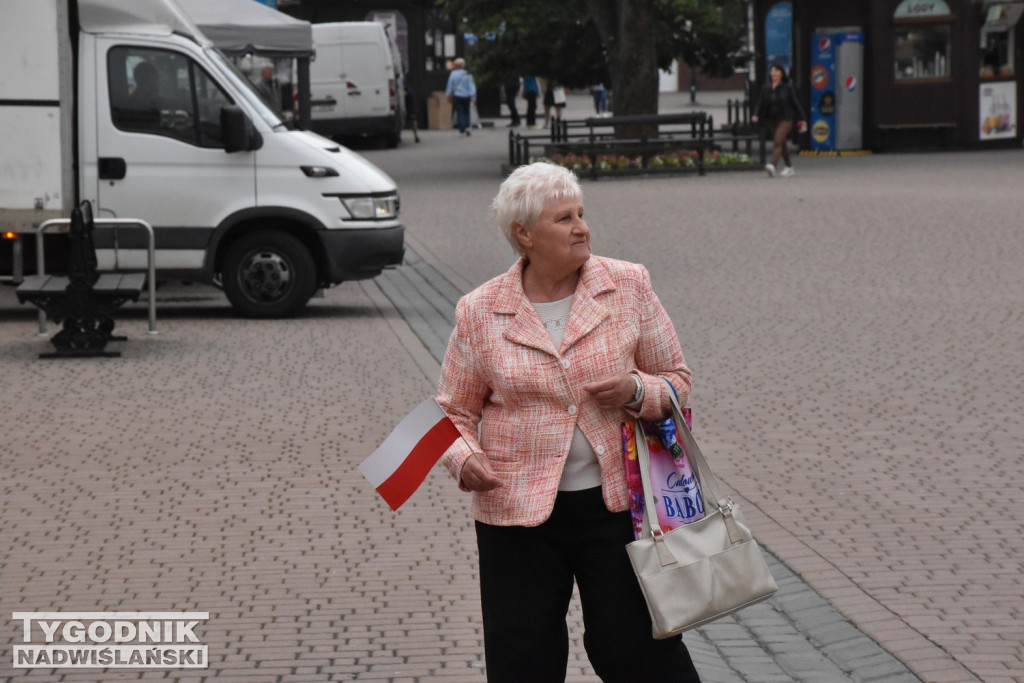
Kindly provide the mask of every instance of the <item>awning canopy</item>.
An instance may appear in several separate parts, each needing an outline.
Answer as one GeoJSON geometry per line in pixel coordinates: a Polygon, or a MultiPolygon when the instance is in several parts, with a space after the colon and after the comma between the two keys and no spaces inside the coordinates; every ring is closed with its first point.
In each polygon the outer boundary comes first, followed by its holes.
{"type": "Polygon", "coordinates": [[[314,52],[311,23],[284,14],[253,0],[176,0],[188,16],[217,48],[229,55],[253,54],[272,57],[294,57],[311,56],[314,52]]]}
{"type": "Polygon", "coordinates": [[[1002,3],[994,3],[986,7],[986,19],[985,28],[1009,30],[1013,28],[1018,22],[1024,12],[1024,3],[1020,2],[1004,2],[1002,3]]]}
{"type": "Polygon", "coordinates": [[[78,5],[79,23],[81,30],[87,33],[124,33],[157,35],[177,33],[190,37],[204,44],[209,44],[195,24],[179,5],[172,0],[139,0],[129,3],[122,0],[79,0],[78,5]]]}
{"type": "Polygon", "coordinates": [[[314,54],[311,24],[284,14],[252,0],[102,0],[79,0],[79,19],[82,30],[92,33],[107,32],[149,33],[154,31],[187,35],[204,44],[210,43],[229,55],[255,54],[273,57],[306,57],[314,54]]]}

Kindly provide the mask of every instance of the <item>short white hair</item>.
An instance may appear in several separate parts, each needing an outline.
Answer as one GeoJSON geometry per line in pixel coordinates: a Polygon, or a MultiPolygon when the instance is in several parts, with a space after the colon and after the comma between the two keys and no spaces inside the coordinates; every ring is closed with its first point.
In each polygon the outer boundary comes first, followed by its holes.
{"type": "Polygon", "coordinates": [[[456,68],[462,68],[464,67],[466,63],[465,59],[461,58],[456,58],[453,63],[456,68]]]}
{"type": "Polygon", "coordinates": [[[516,168],[502,184],[491,205],[492,213],[507,240],[519,256],[525,256],[525,250],[513,232],[513,224],[518,223],[526,227],[533,227],[548,203],[553,200],[574,200],[582,202],[582,189],[575,174],[569,169],[546,162],[537,162],[516,168]]]}

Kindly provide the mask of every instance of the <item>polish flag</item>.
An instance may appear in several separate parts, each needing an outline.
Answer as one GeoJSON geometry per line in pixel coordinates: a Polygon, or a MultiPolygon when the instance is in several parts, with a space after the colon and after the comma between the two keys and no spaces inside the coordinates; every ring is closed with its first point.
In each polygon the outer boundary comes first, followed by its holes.
{"type": "Polygon", "coordinates": [[[433,397],[424,401],[399,423],[392,432],[374,452],[357,467],[393,510],[397,511],[420,486],[431,469],[456,439],[460,438],[460,433],[433,397]]]}

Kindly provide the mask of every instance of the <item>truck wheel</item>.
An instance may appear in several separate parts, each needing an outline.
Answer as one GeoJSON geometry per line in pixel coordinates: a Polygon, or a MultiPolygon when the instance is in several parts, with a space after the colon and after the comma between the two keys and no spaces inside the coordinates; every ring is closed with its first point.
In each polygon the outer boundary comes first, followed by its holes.
{"type": "Polygon", "coordinates": [[[244,236],[229,248],[225,258],[222,276],[223,289],[233,307],[242,315],[255,318],[278,318],[291,316],[301,311],[314,293],[316,285],[316,265],[308,249],[299,239],[287,233],[271,230],[262,230],[244,236]]]}

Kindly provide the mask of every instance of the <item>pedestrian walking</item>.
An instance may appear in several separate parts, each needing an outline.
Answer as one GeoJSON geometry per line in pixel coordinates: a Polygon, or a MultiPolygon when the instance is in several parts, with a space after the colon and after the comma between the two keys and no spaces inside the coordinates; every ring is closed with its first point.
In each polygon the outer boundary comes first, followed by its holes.
{"type": "Polygon", "coordinates": [[[277,110],[280,103],[279,98],[275,95],[274,76],[273,68],[269,66],[264,66],[261,70],[260,80],[256,84],[256,88],[260,95],[277,110]]]}
{"type": "Polygon", "coordinates": [[[406,117],[406,124],[412,128],[415,143],[420,143],[418,124],[418,106],[415,94],[408,81],[408,76],[404,81],[404,97],[406,117]]]}
{"type": "Polygon", "coordinates": [[[538,127],[536,122],[537,108],[537,101],[540,93],[540,89],[537,77],[533,76],[524,76],[522,90],[523,96],[527,103],[526,116],[526,120],[527,128],[534,129],[538,127]]]}
{"type": "Polygon", "coordinates": [[[552,116],[552,110],[555,106],[555,93],[554,84],[549,80],[546,79],[542,81],[543,97],[542,96],[543,111],[543,127],[546,128],[549,126],[552,116]]]}
{"type": "Polygon", "coordinates": [[[445,453],[444,462],[462,490],[471,491],[478,547],[487,677],[489,683],[565,680],[569,648],[566,619],[575,581],[583,607],[584,646],[597,675],[606,683],[644,681],[700,681],[681,636],[655,641],[648,610],[625,549],[633,538],[620,426],[634,417],[661,419],[669,414],[673,389],[685,403],[692,378],[671,321],[656,297],[644,266],[590,254],[590,230],[583,218],[582,191],[573,172],[551,164],[536,163],[516,169],[502,184],[491,208],[504,235],[520,258],[508,271],[461,298],[442,367],[437,399],[463,436],[445,453]]]}
{"type": "Polygon", "coordinates": [[[446,93],[455,111],[457,126],[460,134],[470,136],[471,118],[471,107],[476,98],[476,87],[472,76],[466,68],[466,61],[462,58],[456,58],[453,63],[454,67],[450,73],[446,88],[446,93]]]}
{"type": "Polygon", "coordinates": [[[795,123],[800,132],[806,130],[805,116],[783,65],[776,62],[771,65],[769,83],[762,89],[755,115],[750,118],[753,123],[762,122],[768,129],[773,139],[773,149],[770,163],[766,164],[765,169],[770,177],[775,177],[780,157],[785,165],[777,173],[784,177],[795,175],[788,149],[788,139],[795,123]]]}
{"type": "Polygon", "coordinates": [[[563,86],[551,83],[550,88],[552,95],[553,111],[552,109],[553,120],[560,121],[563,117],[563,110],[567,104],[567,97],[565,89],[563,86]]]}
{"type": "Polygon", "coordinates": [[[597,116],[602,117],[606,115],[608,110],[608,92],[603,82],[591,86],[590,89],[593,99],[595,112],[597,116]]]}
{"type": "Polygon", "coordinates": [[[520,80],[518,76],[509,76],[504,80],[503,89],[506,104],[509,110],[510,121],[507,127],[518,127],[521,121],[516,102],[520,88],[520,80]]]}

